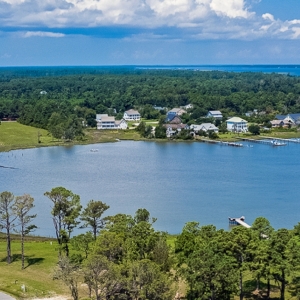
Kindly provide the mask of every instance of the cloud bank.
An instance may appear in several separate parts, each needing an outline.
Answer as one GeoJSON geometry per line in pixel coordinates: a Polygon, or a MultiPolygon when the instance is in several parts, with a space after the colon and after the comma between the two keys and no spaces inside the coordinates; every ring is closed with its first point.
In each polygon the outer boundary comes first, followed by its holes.
{"type": "Polygon", "coordinates": [[[258,16],[251,8],[251,3],[257,0],[146,0],[27,0],[0,0],[0,28],[10,27],[28,29],[24,37],[40,36],[45,37],[62,37],[64,33],[55,33],[48,29],[117,27],[141,28],[145,30],[153,30],[152,39],[159,35],[155,33],[155,29],[164,28],[167,36],[170,28],[173,33],[177,31],[176,38],[191,39],[235,39],[250,40],[262,38],[300,39],[300,20],[290,20],[284,21],[277,19],[268,12],[258,16]],[[47,33],[40,30],[28,30],[32,28],[46,28],[47,33]]]}

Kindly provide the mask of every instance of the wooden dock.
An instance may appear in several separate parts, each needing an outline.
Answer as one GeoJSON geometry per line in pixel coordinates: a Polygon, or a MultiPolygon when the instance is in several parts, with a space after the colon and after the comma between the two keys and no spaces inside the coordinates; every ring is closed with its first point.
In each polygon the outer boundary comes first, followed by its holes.
{"type": "Polygon", "coordinates": [[[229,216],[229,224],[232,225],[241,225],[247,228],[251,228],[251,226],[245,222],[243,221],[245,221],[245,217],[243,216],[239,218],[230,218],[229,216]]]}
{"type": "Polygon", "coordinates": [[[202,142],[214,144],[218,144],[222,146],[240,147],[243,147],[244,145],[240,143],[232,142],[217,141],[208,139],[201,139],[202,142]]]}

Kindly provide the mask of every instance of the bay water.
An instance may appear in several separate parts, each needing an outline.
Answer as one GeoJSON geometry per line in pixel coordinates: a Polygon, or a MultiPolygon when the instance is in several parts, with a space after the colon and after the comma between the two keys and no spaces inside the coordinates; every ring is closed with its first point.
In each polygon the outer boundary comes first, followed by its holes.
{"type": "Polygon", "coordinates": [[[58,186],[62,186],[80,195],[83,207],[91,199],[100,200],[108,204],[110,208],[105,215],[112,215],[122,213],[133,215],[138,208],[146,208],[157,220],[154,226],[157,230],[166,231],[173,234],[180,233],[185,223],[191,221],[198,221],[200,225],[213,224],[218,228],[228,229],[228,217],[238,217],[245,215],[247,223],[251,224],[257,216],[267,217],[275,228],[293,228],[300,220],[300,199],[299,195],[300,173],[300,144],[291,143],[283,147],[273,147],[269,145],[244,143],[244,147],[239,148],[194,142],[165,142],[121,141],[121,142],[65,147],[53,147],[19,150],[0,153],[0,192],[5,191],[13,192],[17,196],[28,192],[35,200],[34,212],[38,214],[34,223],[39,227],[34,234],[46,236],[55,236],[51,216],[51,201],[43,194],[58,186]]]}

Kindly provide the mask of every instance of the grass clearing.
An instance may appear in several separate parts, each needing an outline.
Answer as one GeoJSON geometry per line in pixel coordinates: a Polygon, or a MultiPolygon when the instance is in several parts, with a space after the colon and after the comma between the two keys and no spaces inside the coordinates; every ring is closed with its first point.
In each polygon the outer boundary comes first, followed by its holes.
{"type": "Polygon", "coordinates": [[[8,265],[6,261],[6,243],[1,241],[0,244],[0,290],[4,291],[20,299],[26,298],[47,297],[52,297],[56,295],[69,295],[68,289],[59,281],[54,281],[52,278],[53,270],[57,262],[58,254],[56,250],[57,246],[56,241],[50,240],[25,242],[25,253],[26,257],[25,264],[25,269],[21,271],[20,241],[13,241],[11,247],[12,245],[13,262],[8,265]],[[23,293],[21,286],[24,285],[26,290],[23,293]]]}

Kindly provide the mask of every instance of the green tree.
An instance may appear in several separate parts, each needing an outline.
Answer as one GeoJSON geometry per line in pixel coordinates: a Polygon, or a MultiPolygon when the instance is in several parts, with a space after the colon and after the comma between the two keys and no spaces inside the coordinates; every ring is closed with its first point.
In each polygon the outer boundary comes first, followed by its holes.
{"type": "Polygon", "coordinates": [[[93,236],[91,232],[86,232],[85,234],[81,234],[73,237],[71,240],[71,244],[74,250],[84,252],[85,258],[87,258],[90,251],[92,247],[91,246],[92,242],[94,242],[94,240],[93,236]]]}
{"type": "Polygon", "coordinates": [[[69,258],[65,257],[61,257],[55,270],[54,269],[53,279],[60,280],[62,280],[64,284],[68,287],[71,293],[73,300],[79,300],[78,285],[81,275],[81,273],[78,265],[74,264],[70,262],[69,258]]]}
{"type": "Polygon", "coordinates": [[[260,133],[260,129],[259,125],[253,124],[252,124],[248,127],[248,131],[254,135],[259,135],[260,133]]]}
{"type": "Polygon", "coordinates": [[[22,195],[24,196],[20,196],[16,197],[15,202],[13,208],[15,216],[16,215],[19,222],[20,227],[21,241],[21,253],[22,269],[24,269],[24,242],[25,236],[38,227],[34,226],[36,225],[30,224],[35,217],[36,217],[36,214],[32,215],[29,214],[32,208],[34,208],[34,198],[27,194],[22,195]]]}
{"type": "Polygon", "coordinates": [[[155,138],[166,138],[166,128],[161,124],[159,124],[159,125],[155,127],[155,138]]]}
{"type": "Polygon", "coordinates": [[[98,230],[103,228],[105,224],[105,219],[101,218],[104,212],[108,209],[109,209],[109,206],[101,201],[98,201],[90,200],[87,205],[87,206],[83,211],[80,218],[84,223],[82,227],[84,228],[89,227],[92,229],[93,235],[96,241],[97,233],[100,231],[98,230]]]}
{"type": "Polygon", "coordinates": [[[59,245],[59,256],[61,256],[61,250],[64,249],[67,256],[69,255],[69,250],[68,245],[71,233],[73,230],[79,223],[77,220],[80,214],[81,208],[79,195],[74,194],[69,190],[68,190],[63,187],[55,187],[50,192],[46,192],[43,194],[52,201],[53,205],[51,212],[55,230],[57,241],[59,245]]]}
{"type": "Polygon", "coordinates": [[[125,284],[122,279],[119,268],[111,262],[105,257],[100,255],[93,255],[88,258],[85,262],[83,268],[84,273],[85,281],[90,288],[95,294],[96,300],[107,299],[112,299],[122,289],[125,284]]]}
{"type": "Polygon", "coordinates": [[[174,299],[174,292],[172,289],[172,282],[170,279],[170,277],[160,271],[159,266],[149,260],[145,259],[138,261],[134,262],[130,265],[129,269],[128,288],[131,299],[136,299],[145,300],[149,299],[162,300],[174,299]]]}
{"type": "Polygon", "coordinates": [[[12,257],[11,252],[11,231],[15,226],[14,221],[15,221],[17,217],[14,213],[14,212],[13,208],[15,203],[15,198],[14,196],[11,192],[5,191],[0,194],[0,230],[1,230],[5,229],[6,233],[6,239],[7,263],[10,264],[11,262],[12,257]]]}

